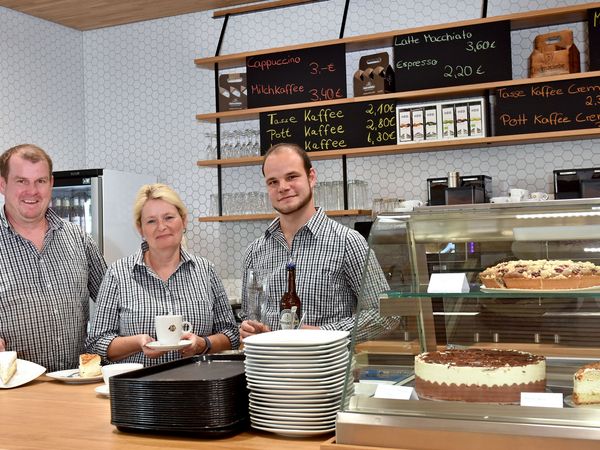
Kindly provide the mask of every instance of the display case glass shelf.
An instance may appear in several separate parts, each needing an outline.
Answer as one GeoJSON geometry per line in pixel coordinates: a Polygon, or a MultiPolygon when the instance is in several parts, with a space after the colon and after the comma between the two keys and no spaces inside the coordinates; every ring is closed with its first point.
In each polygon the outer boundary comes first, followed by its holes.
{"type": "MultiPolygon", "coordinates": [[[[391,447],[401,429],[407,438],[403,448],[423,448],[409,443],[429,435],[434,441],[444,433],[457,433],[467,442],[482,433],[495,437],[487,448],[502,448],[508,435],[520,435],[535,446],[554,438],[554,445],[576,444],[588,449],[600,445],[600,407],[582,407],[572,402],[573,375],[581,365],[600,360],[600,287],[553,290],[516,290],[482,287],[478,275],[486,268],[505,261],[568,260],[600,264],[600,198],[534,202],[424,207],[409,213],[383,214],[376,219],[369,237],[369,251],[351,344],[354,364],[348,370],[349,381],[355,381],[355,390],[346,396],[338,420],[336,438],[338,444],[391,447]],[[453,401],[402,400],[378,393],[379,384],[391,384],[410,388],[415,386],[413,374],[416,354],[449,348],[518,350],[544,356],[546,361],[546,391],[540,394],[558,394],[561,400],[550,407],[535,407],[515,402],[511,404],[453,401]],[[432,274],[464,274],[470,292],[457,292],[454,286],[446,292],[427,293],[432,274]],[[369,287],[370,271],[382,268],[390,288],[380,293],[374,303],[369,287]]],[[[438,448],[456,448],[440,437],[438,448]]],[[[557,396],[542,396],[542,402],[557,396]]]]}

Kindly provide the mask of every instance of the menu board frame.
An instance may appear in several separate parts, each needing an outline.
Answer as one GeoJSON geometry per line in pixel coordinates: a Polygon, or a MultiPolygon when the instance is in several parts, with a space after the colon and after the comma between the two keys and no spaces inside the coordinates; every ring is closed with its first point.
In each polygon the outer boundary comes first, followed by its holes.
{"type": "Polygon", "coordinates": [[[248,108],[254,108],[308,102],[312,102],[347,98],[346,67],[346,53],[345,44],[328,45],[284,52],[280,52],[246,57],[246,71],[248,102],[248,108]]]}
{"type": "Polygon", "coordinates": [[[494,111],[495,135],[499,136],[556,131],[600,128],[600,76],[592,77],[534,83],[533,84],[496,88],[495,93],[496,99],[494,111]]]}
{"type": "Polygon", "coordinates": [[[510,24],[509,20],[501,21],[396,35],[393,42],[394,54],[395,87],[398,92],[507,80],[512,79],[512,66],[510,24]]]}
{"type": "Polygon", "coordinates": [[[261,153],[264,154],[270,146],[278,143],[291,142],[299,145],[308,152],[379,146],[384,145],[395,145],[397,140],[396,121],[396,100],[386,100],[372,101],[366,100],[359,102],[310,108],[302,108],[273,112],[265,112],[260,114],[261,153]]]}

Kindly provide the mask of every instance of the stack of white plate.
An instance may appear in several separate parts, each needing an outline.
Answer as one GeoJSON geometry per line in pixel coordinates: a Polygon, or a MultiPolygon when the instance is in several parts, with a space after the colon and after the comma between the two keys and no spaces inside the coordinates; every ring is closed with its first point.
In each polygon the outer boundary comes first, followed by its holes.
{"type": "Polygon", "coordinates": [[[312,330],[280,330],[272,332],[260,334],[244,339],[245,364],[247,384],[250,391],[249,408],[252,428],[289,436],[307,436],[328,433],[335,430],[336,413],[339,409],[344,389],[350,394],[353,387],[353,382],[345,383],[345,377],[349,362],[348,331],[312,330]]]}

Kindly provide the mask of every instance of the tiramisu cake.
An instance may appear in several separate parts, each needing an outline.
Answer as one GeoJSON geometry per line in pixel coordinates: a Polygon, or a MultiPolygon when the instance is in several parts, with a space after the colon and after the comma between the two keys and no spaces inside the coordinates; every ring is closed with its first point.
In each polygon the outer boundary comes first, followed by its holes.
{"type": "Polygon", "coordinates": [[[416,391],[420,398],[443,400],[472,402],[519,403],[521,392],[544,392],[546,385],[546,364],[545,357],[514,350],[476,349],[451,349],[447,350],[423,353],[415,356],[415,371],[416,391]]]}
{"type": "Polygon", "coordinates": [[[561,289],[573,289],[600,286],[600,267],[590,262],[583,262],[567,260],[518,260],[499,263],[484,270],[479,276],[483,284],[488,288],[531,289],[542,289],[546,290],[561,289]]]}
{"type": "Polygon", "coordinates": [[[572,400],[576,404],[600,404],[600,362],[597,362],[585,365],[578,369],[574,376],[574,383],[572,400]]]}

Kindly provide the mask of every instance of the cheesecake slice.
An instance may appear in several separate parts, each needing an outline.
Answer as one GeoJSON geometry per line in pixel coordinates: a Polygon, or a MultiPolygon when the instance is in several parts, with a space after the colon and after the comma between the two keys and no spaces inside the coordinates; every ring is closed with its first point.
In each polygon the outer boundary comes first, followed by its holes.
{"type": "Polygon", "coordinates": [[[581,367],[574,375],[574,385],[572,398],[574,403],[579,405],[584,404],[600,404],[600,362],[595,362],[581,367]]]}
{"type": "Polygon", "coordinates": [[[17,368],[17,355],[16,351],[5,351],[0,353],[0,381],[5,385],[8,383],[15,373],[17,368]]]}
{"type": "Polygon", "coordinates": [[[95,377],[101,375],[101,359],[99,355],[95,354],[90,354],[86,353],[79,356],[79,376],[82,378],[88,378],[95,377]]]}

